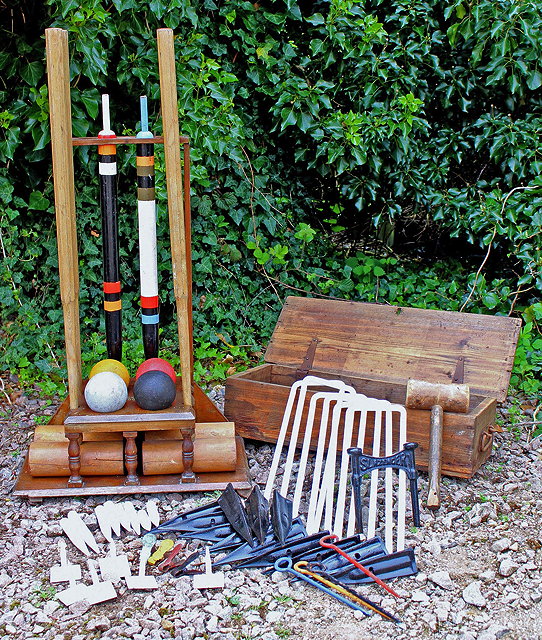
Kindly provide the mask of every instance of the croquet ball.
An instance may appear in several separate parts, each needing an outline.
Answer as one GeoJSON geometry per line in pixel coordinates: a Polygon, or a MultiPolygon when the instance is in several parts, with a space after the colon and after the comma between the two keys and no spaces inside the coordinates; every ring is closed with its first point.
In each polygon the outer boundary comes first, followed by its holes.
{"type": "Polygon", "coordinates": [[[170,376],[162,371],[155,370],[151,370],[140,375],[136,380],[133,390],[135,401],[142,409],[151,410],[167,409],[172,404],[175,399],[176,393],[176,387],[170,376]]]}
{"type": "Polygon", "coordinates": [[[165,372],[176,384],[176,374],[174,369],[172,365],[167,361],[163,359],[159,358],[151,358],[144,361],[139,367],[136,373],[136,380],[144,373],[155,370],[165,372]]]}
{"type": "Polygon", "coordinates": [[[117,360],[113,359],[104,359],[95,364],[92,368],[89,375],[89,379],[98,373],[105,371],[109,371],[117,374],[122,378],[126,385],[129,385],[130,379],[129,373],[127,369],[124,364],[117,360]]]}
{"type": "Polygon", "coordinates": [[[127,386],[121,376],[116,373],[109,371],[103,371],[96,374],[87,382],[84,393],[85,399],[88,406],[91,410],[102,413],[108,413],[117,411],[125,405],[128,395],[127,386]]]}

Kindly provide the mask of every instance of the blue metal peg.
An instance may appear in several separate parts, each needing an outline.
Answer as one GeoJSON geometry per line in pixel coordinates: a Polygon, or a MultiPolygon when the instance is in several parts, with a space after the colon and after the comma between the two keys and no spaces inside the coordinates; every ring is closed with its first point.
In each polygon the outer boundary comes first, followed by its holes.
{"type": "Polygon", "coordinates": [[[368,611],[346,598],[326,587],[322,584],[302,573],[295,570],[293,567],[291,558],[287,557],[281,557],[273,564],[276,571],[289,573],[298,579],[302,580],[324,592],[332,596],[332,597],[353,609],[360,611],[367,616],[371,615],[368,611]]]}

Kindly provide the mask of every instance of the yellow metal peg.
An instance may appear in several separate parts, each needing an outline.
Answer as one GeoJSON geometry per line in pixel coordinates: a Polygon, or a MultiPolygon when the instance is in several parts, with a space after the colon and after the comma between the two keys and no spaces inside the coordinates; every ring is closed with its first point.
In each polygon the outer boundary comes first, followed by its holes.
{"type": "Polygon", "coordinates": [[[148,564],[153,565],[164,558],[165,554],[169,552],[173,547],[175,543],[172,539],[166,539],[161,541],[156,551],[150,556],[148,560],[148,564]]]}

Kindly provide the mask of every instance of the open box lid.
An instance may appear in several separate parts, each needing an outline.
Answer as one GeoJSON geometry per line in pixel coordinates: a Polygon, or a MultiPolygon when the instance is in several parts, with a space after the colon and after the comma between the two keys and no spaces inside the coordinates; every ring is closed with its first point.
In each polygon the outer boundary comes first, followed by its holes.
{"type": "Polygon", "coordinates": [[[391,306],[380,304],[298,297],[287,297],[265,355],[265,362],[321,371],[344,376],[361,377],[401,384],[412,378],[441,383],[461,381],[469,385],[472,394],[493,397],[502,402],[506,399],[521,320],[507,317],[391,306]]]}

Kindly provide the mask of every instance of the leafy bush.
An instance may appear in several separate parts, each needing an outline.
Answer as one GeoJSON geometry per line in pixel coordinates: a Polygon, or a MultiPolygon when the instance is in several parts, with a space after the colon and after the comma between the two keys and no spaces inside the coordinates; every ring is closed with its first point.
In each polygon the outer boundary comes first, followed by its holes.
{"type": "MultiPolygon", "coordinates": [[[[154,131],[161,132],[155,29],[163,25],[175,29],[181,131],[191,137],[195,338],[201,374],[217,379],[259,354],[260,345],[268,339],[285,295],[294,292],[403,304],[503,314],[536,308],[542,287],[540,242],[541,194],[540,12],[537,2],[479,0],[475,3],[408,0],[338,0],[251,2],[220,0],[111,0],[23,0],[13,12],[13,30],[6,33],[0,54],[1,99],[0,126],[0,197],[0,227],[3,268],[0,281],[5,365],[31,378],[44,373],[61,377],[63,366],[51,354],[60,353],[62,330],[57,273],[48,125],[48,108],[42,32],[49,25],[67,29],[70,37],[74,136],[88,135],[99,130],[99,94],[110,93],[114,128],[120,134],[136,131],[138,95],[148,94],[154,131]]],[[[102,319],[96,300],[100,298],[101,265],[95,155],[89,148],[76,151],[82,329],[85,333],[87,367],[104,353],[102,319]]],[[[118,153],[122,166],[119,178],[122,276],[127,360],[135,364],[142,356],[139,337],[133,148],[118,153]]],[[[157,177],[160,249],[159,260],[165,349],[172,348],[175,338],[163,175],[157,177]]],[[[516,383],[536,392],[540,357],[537,322],[526,323],[516,383]]]]}

